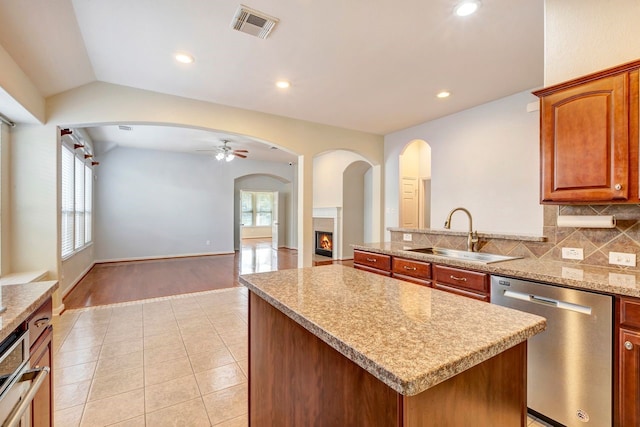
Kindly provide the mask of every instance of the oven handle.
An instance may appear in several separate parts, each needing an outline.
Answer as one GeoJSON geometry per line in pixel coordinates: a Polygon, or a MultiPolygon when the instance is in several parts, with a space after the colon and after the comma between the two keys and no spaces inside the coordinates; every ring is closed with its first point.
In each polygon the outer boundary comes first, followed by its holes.
{"type": "Polygon", "coordinates": [[[50,371],[50,367],[45,366],[42,367],[26,371],[16,383],[27,381],[33,381],[33,382],[23,399],[16,405],[5,422],[3,423],[2,427],[14,427],[18,425],[23,415],[30,405],[50,371]]]}

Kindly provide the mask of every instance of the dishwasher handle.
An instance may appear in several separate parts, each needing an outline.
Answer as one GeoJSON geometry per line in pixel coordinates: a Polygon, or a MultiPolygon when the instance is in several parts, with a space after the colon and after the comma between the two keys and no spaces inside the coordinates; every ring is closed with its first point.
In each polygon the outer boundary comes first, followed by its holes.
{"type": "Polygon", "coordinates": [[[592,307],[577,304],[537,295],[519,292],[511,290],[504,290],[503,295],[508,298],[516,299],[529,302],[543,305],[555,308],[577,312],[582,314],[591,315],[592,311],[592,307]]]}
{"type": "Polygon", "coordinates": [[[30,370],[24,373],[18,382],[33,381],[32,384],[25,395],[11,412],[7,420],[3,423],[2,427],[14,427],[18,426],[24,413],[26,412],[45,379],[50,372],[50,368],[47,366],[42,367],[30,370]]]}

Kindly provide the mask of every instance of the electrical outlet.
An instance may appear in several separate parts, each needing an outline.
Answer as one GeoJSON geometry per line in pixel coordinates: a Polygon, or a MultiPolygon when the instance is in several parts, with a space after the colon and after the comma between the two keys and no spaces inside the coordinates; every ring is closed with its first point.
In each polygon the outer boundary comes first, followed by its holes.
{"type": "Polygon", "coordinates": [[[410,233],[403,233],[403,241],[412,241],[412,234],[410,233]]]}
{"type": "Polygon", "coordinates": [[[617,252],[609,252],[609,264],[636,267],[636,254],[617,252]]]}
{"type": "Polygon", "coordinates": [[[582,260],[584,259],[584,255],[583,248],[564,248],[563,246],[562,251],[562,259],[582,260]]]}

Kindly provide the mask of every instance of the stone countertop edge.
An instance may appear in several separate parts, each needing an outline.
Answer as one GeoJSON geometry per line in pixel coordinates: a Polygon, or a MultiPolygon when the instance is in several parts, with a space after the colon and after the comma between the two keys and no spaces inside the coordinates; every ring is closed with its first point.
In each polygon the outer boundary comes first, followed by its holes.
{"type": "MultiPolygon", "coordinates": [[[[389,370],[378,364],[367,356],[319,325],[315,323],[282,302],[250,281],[251,276],[270,273],[247,274],[247,278],[240,276],[239,281],[251,291],[321,340],[368,372],[398,393],[408,396],[413,396],[489,359],[510,348],[545,330],[546,326],[546,320],[538,316],[533,316],[541,320],[510,334],[502,336],[500,340],[490,342],[483,346],[476,348],[464,357],[438,364],[436,368],[426,372],[419,373],[412,378],[404,380],[389,370]]],[[[330,266],[312,267],[310,269],[326,268],[330,266]]],[[[359,272],[368,275],[373,273],[359,272]]],[[[338,268],[352,268],[342,266],[338,268]]],[[[465,298],[457,296],[452,296],[456,298],[465,298]]]]}
{"type": "Polygon", "coordinates": [[[8,309],[0,315],[0,341],[4,340],[11,333],[46,301],[59,286],[58,281],[51,281],[33,282],[24,284],[2,285],[2,304],[8,309]]]}
{"type": "MultiPolygon", "coordinates": [[[[483,238],[487,238],[507,240],[527,241],[532,242],[546,242],[548,237],[542,236],[524,234],[520,235],[488,232],[477,232],[479,237],[483,238]]],[[[414,229],[406,228],[388,227],[387,230],[391,232],[399,232],[423,234],[440,235],[463,236],[467,236],[469,232],[461,231],[455,231],[444,229],[414,229]]]]}
{"type": "Polygon", "coordinates": [[[402,248],[419,247],[407,242],[383,242],[380,243],[352,244],[354,249],[411,259],[484,272],[496,275],[512,277],[566,287],[603,293],[614,295],[640,298],[640,271],[591,266],[557,261],[535,259],[531,258],[517,259],[486,264],[477,262],[458,260],[444,257],[412,252],[402,248]],[[583,279],[568,277],[574,273],[583,274],[583,279]],[[624,283],[623,278],[634,278],[634,284],[624,283]],[[612,281],[620,280],[620,284],[612,283],[612,281]]]}

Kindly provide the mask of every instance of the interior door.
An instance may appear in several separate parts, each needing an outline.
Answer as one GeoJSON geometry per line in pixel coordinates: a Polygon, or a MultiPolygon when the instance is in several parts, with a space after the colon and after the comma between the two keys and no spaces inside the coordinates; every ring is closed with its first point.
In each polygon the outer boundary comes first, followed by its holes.
{"type": "Polygon", "coordinates": [[[418,180],[414,177],[403,177],[401,185],[402,190],[401,199],[401,228],[418,228],[419,211],[418,196],[418,180]]]}
{"type": "Polygon", "coordinates": [[[278,221],[279,216],[278,212],[279,202],[279,192],[273,192],[272,207],[272,237],[271,235],[272,248],[277,250],[279,243],[279,219],[278,221]]]}

